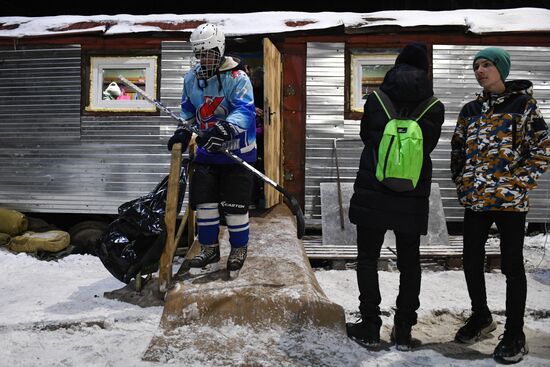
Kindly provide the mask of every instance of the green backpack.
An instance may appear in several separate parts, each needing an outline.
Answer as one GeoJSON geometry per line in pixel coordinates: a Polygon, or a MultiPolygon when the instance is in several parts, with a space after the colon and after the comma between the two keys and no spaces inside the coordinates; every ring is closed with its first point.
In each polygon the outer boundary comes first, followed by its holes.
{"type": "Polygon", "coordinates": [[[413,190],[417,185],[421,172],[423,161],[423,136],[422,131],[417,121],[439,100],[433,96],[420,103],[411,116],[407,117],[400,116],[396,113],[395,108],[389,97],[383,91],[373,91],[374,95],[376,96],[388,117],[388,122],[385,127],[378,151],[378,160],[376,168],[376,179],[392,190],[398,192],[404,192],[413,190]]]}

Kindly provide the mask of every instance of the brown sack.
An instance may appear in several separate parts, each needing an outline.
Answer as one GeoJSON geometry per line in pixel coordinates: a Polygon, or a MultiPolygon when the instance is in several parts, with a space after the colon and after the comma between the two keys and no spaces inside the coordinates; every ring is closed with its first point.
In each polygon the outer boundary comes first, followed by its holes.
{"type": "Polygon", "coordinates": [[[23,233],[27,230],[28,225],[28,221],[25,215],[17,211],[9,209],[0,208],[0,232],[9,234],[11,236],[15,236],[19,235],[23,233]]]}
{"type": "Polygon", "coordinates": [[[32,253],[38,250],[42,250],[50,252],[57,252],[66,248],[70,242],[70,237],[67,232],[56,230],[40,233],[30,232],[25,232],[23,235],[12,238],[9,244],[9,250],[16,252],[27,252],[32,253]]]}
{"type": "Polygon", "coordinates": [[[6,245],[10,242],[11,236],[5,233],[0,233],[0,246],[2,246],[6,245]]]}

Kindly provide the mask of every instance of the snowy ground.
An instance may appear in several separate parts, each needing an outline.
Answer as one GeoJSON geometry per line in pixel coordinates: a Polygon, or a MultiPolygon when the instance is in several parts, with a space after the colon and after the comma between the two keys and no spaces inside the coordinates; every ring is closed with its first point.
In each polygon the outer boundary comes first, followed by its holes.
{"type": "MultiPolygon", "coordinates": [[[[140,360],[157,328],[162,311],[161,307],[144,308],[104,298],[103,293],[124,286],[107,272],[97,257],[73,255],[55,262],[41,261],[23,254],[15,255],[0,247],[0,267],[3,271],[0,284],[0,366],[154,366],[159,364],[140,360]]],[[[505,281],[500,271],[486,274],[489,304],[500,326],[494,336],[472,347],[464,347],[451,342],[456,329],[468,314],[469,303],[462,271],[423,271],[419,324],[413,330],[413,336],[423,343],[412,352],[399,352],[387,343],[381,351],[368,351],[347,339],[336,345],[332,342],[315,341],[317,345],[321,344],[329,357],[330,365],[351,366],[495,366],[490,355],[502,330],[504,307],[505,281]]],[[[532,352],[522,361],[522,366],[550,366],[550,252],[550,240],[542,235],[526,238],[526,266],[529,270],[526,318],[526,331],[532,352]]],[[[316,275],[327,296],[345,309],[347,321],[354,321],[358,304],[355,271],[317,270],[316,275]]],[[[398,272],[380,272],[383,300],[381,305],[384,315],[383,339],[387,341],[392,322],[392,308],[398,286],[398,272]]],[[[276,365],[267,361],[264,365],[276,365]]],[[[291,353],[301,353],[295,349],[291,353]]]]}

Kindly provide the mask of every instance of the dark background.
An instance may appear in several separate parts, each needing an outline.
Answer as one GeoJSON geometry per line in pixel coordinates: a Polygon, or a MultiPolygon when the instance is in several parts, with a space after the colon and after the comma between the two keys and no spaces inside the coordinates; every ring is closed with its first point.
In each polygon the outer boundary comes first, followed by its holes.
{"type": "Polygon", "coordinates": [[[326,1],[314,0],[310,1],[298,0],[291,1],[263,0],[250,1],[246,0],[112,0],[34,0],[30,1],[20,0],[0,0],[0,16],[90,15],[136,14],[135,15],[172,13],[177,14],[240,13],[263,11],[300,11],[317,12],[321,11],[354,12],[371,12],[385,10],[434,10],[475,9],[500,9],[522,7],[529,7],[550,8],[550,0],[527,0],[523,1],[513,0],[425,0],[421,1],[369,0],[338,0],[326,1]],[[312,3],[306,6],[305,2],[312,3]]]}

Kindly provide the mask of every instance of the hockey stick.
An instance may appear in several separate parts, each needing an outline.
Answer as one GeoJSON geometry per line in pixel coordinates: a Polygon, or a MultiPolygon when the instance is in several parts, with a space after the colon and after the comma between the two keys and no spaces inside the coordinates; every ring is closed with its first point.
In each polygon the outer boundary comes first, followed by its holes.
{"type": "MultiPolygon", "coordinates": [[[[231,158],[236,163],[250,171],[265,182],[272,186],[286,198],[290,206],[290,208],[296,218],[297,230],[297,234],[298,240],[302,238],[305,232],[305,219],[299,203],[288,191],[270,178],[259,171],[247,162],[236,155],[230,152],[227,148],[223,148],[220,152],[231,158]]],[[[153,104],[161,110],[170,115],[174,119],[180,122],[181,127],[202,137],[203,133],[187,121],[178,116],[161,102],[155,99],[133,83],[120,74],[119,79],[125,84],[144,97],[148,101],[153,104]]]]}

